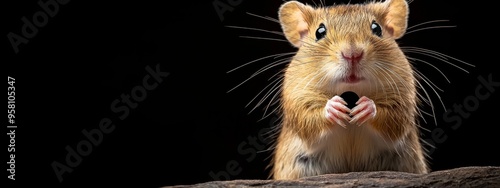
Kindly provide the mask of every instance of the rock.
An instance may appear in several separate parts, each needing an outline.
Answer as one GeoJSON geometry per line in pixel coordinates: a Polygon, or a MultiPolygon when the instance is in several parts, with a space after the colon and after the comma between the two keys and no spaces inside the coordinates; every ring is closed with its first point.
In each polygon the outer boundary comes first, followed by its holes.
{"type": "Polygon", "coordinates": [[[389,171],[367,172],[355,172],[340,174],[328,174],[304,178],[297,180],[242,180],[214,181],[190,185],[184,185],[166,186],[163,188],[191,188],[248,187],[283,187],[287,186],[300,187],[336,187],[340,188],[347,187],[479,187],[483,188],[490,187],[500,187],[500,167],[492,166],[484,166],[482,167],[477,166],[473,167],[464,167],[447,170],[435,171],[425,175],[389,171]]]}

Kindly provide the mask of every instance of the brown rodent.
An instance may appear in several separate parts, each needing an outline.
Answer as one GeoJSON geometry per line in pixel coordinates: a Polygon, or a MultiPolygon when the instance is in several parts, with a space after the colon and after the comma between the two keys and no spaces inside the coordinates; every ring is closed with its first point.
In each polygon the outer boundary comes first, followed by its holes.
{"type": "Polygon", "coordinates": [[[282,123],[276,143],[272,161],[272,179],[292,179],[329,173],[342,173],[356,171],[398,171],[414,173],[428,173],[429,169],[419,137],[418,114],[418,106],[420,102],[417,95],[416,78],[413,68],[396,42],[406,31],[409,12],[408,3],[404,0],[387,0],[383,2],[369,2],[362,4],[350,4],[316,7],[295,1],[289,1],[282,4],[279,10],[279,22],[287,40],[298,49],[295,55],[285,70],[281,96],[282,123]],[[353,91],[360,97],[354,108],[349,109],[340,95],[347,91],[353,91]]]}

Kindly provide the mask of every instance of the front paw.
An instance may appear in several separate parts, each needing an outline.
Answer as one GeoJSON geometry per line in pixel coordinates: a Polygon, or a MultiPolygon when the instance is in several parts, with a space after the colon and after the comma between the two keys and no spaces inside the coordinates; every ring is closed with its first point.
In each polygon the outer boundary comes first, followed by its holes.
{"type": "Polygon", "coordinates": [[[324,110],[326,119],[333,123],[335,123],[345,128],[347,127],[346,122],[347,122],[351,121],[351,117],[347,114],[351,113],[351,111],[346,105],[348,104],[339,96],[334,96],[332,99],[328,100],[324,110]]]}
{"type": "Polygon", "coordinates": [[[371,120],[375,117],[377,112],[376,107],[374,101],[364,96],[363,95],[356,103],[356,107],[352,108],[350,114],[352,117],[349,123],[354,124],[362,125],[363,124],[369,120],[371,120]]]}

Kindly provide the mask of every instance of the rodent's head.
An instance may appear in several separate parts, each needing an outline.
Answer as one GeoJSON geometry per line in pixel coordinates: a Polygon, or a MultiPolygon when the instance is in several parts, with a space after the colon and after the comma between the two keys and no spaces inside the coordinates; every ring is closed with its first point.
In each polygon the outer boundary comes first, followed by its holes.
{"type": "MultiPolygon", "coordinates": [[[[358,94],[368,92],[366,88],[376,89],[373,86],[381,86],[386,89],[395,87],[391,85],[407,82],[413,80],[411,66],[396,42],[397,39],[403,36],[406,30],[409,9],[406,0],[387,0],[383,2],[373,2],[362,4],[355,4],[337,5],[326,7],[315,7],[295,1],[286,2],[279,8],[279,20],[286,39],[294,46],[298,48],[297,53],[288,68],[295,75],[292,77],[303,78],[304,83],[309,83],[333,93],[341,93],[346,90],[355,90],[358,94]]],[[[296,80],[297,84],[301,84],[296,80]]]]}

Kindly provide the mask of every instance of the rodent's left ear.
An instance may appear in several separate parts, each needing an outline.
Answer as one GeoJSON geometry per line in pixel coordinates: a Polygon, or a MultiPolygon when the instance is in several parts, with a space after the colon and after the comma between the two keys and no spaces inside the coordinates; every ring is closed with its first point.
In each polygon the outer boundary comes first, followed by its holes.
{"type": "Polygon", "coordinates": [[[292,45],[298,48],[302,45],[302,39],[307,36],[308,29],[314,14],[314,10],[311,6],[301,3],[297,1],[289,1],[283,4],[282,4],[278,12],[279,16],[279,20],[286,38],[292,45]]]}
{"type": "Polygon", "coordinates": [[[388,31],[389,34],[396,39],[402,37],[406,31],[409,12],[409,8],[408,3],[404,0],[386,0],[382,3],[374,3],[370,6],[375,12],[384,17],[385,23],[383,23],[388,31]]]}

